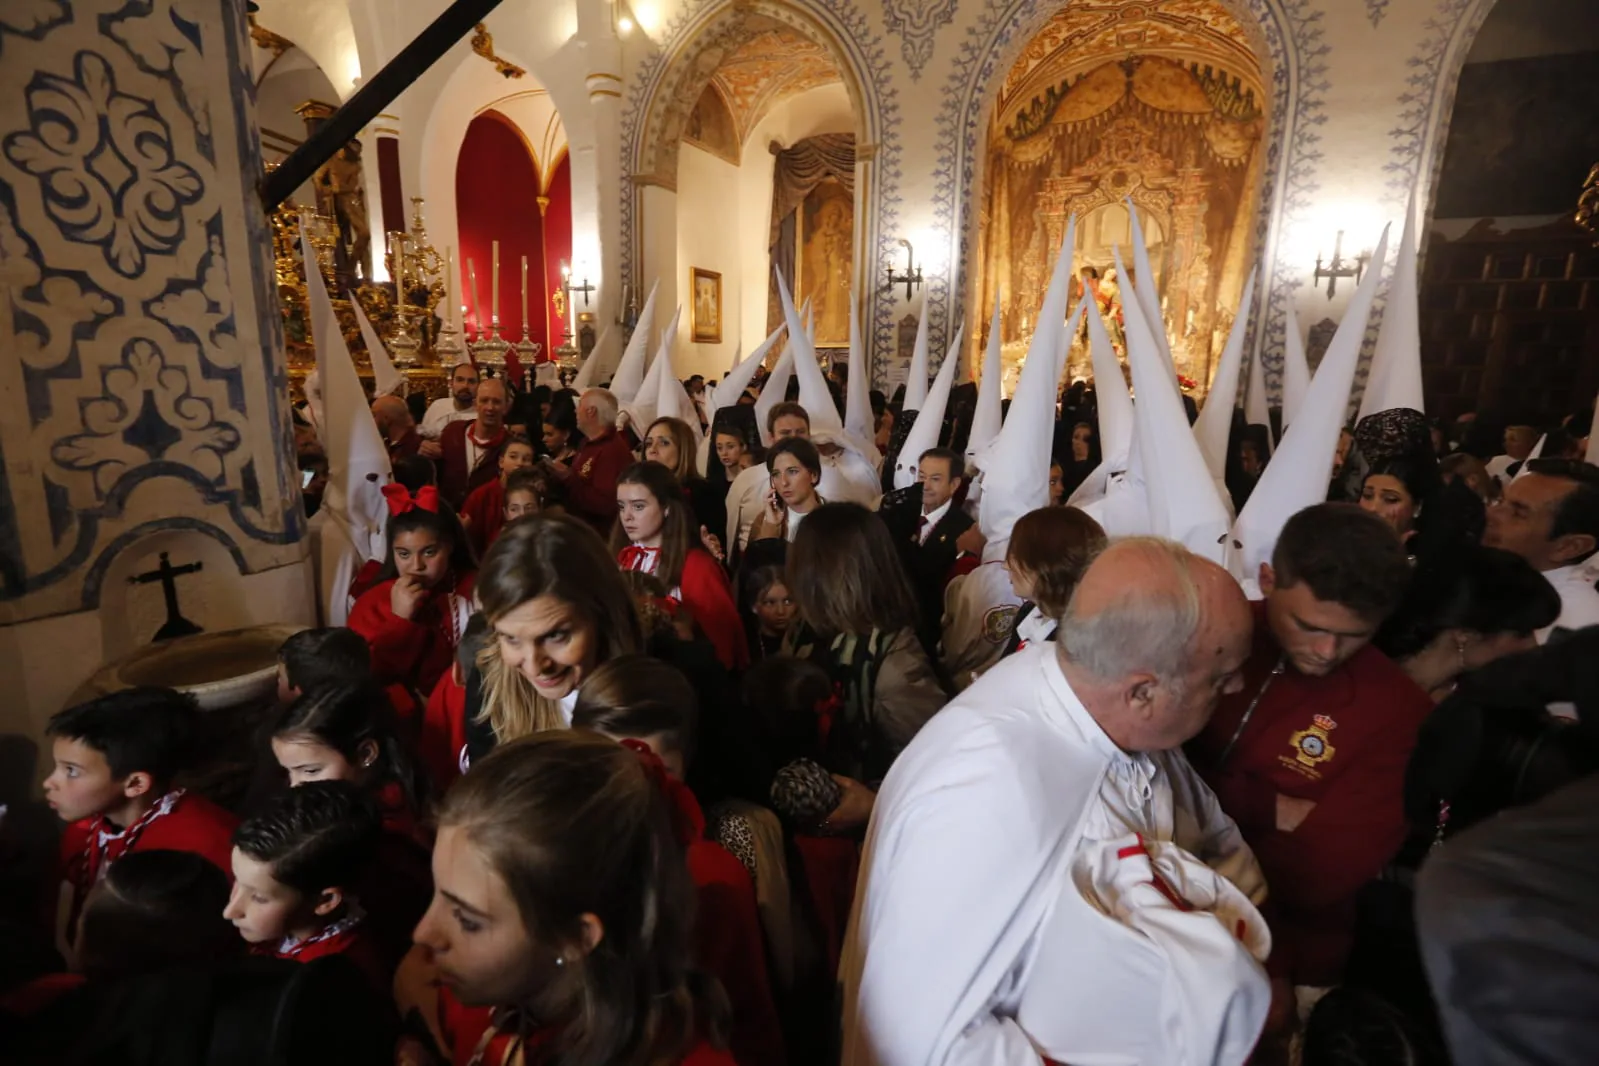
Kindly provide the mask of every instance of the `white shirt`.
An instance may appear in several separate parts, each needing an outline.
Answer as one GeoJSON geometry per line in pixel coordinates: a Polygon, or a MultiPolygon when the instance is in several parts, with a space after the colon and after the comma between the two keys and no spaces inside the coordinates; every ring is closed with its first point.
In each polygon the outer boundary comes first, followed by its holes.
{"type": "Polygon", "coordinates": [[[433,401],[429,406],[417,430],[424,439],[435,440],[440,438],[444,429],[452,422],[472,419],[476,417],[475,404],[470,404],[464,409],[456,409],[454,397],[449,394],[433,401]]]}
{"type": "MultiPolygon", "coordinates": [[[[785,528],[787,541],[792,543],[796,536],[798,527],[809,512],[800,513],[789,510],[786,514],[785,528]]],[[[820,505],[822,501],[819,495],[816,507],[820,505]]]]}
{"type": "Polygon", "coordinates": [[[1551,626],[1537,632],[1536,639],[1539,644],[1545,644],[1556,629],[1573,630],[1599,624],[1599,591],[1594,587],[1599,578],[1599,554],[1582,562],[1543,573],[1561,598],[1561,613],[1551,626]]]}
{"type": "Polygon", "coordinates": [[[922,515],[917,539],[920,544],[925,544],[927,538],[940,521],[948,514],[953,502],[953,497],[932,511],[922,515]]]}
{"type": "Polygon", "coordinates": [[[764,463],[757,463],[740,472],[731,483],[726,500],[727,522],[727,535],[723,551],[731,552],[735,543],[739,549],[747,548],[751,527],[765,506],[766,493],[770,490],[770,475],[764,463]]]}
{"type": "Polygon", "coordinates": [[[1037,1063],[1041,1053],[1072,1063],[1178,1066],[1244,1062],[1261,1030],[1270,1000],[1269,983],[1257,960],[1269,950],[1269,935],[1250,902],[1264,899],[1264,880],[1252,851],[1180,751],[1132,754],[1117,749],[1076,697],[1061,670],[1052,644],[1026,648],[993,669],[928,723],[896,761],[879,793],[862,856],[860,879],[839,973],[844,995],[844,1066],[1002,1066],[1037,1063]],[[1153,869],[1195,910],[1188,913],[1137,887],[1151,887],[1153,869]],[[1247,947],[1231,940],[1235,919],[1245,921],[1247,947]],[[1071,1016],[1064,1029],[1051,1018],[1071,1016]]]}
{"type": "Polygon", "coordinates": [[[1502,454],[1485,463],[1485,469],[1488,476],[1502,482],[1508,480],[1508,468],[1517,461],[1507,454],[1502,454]]]}

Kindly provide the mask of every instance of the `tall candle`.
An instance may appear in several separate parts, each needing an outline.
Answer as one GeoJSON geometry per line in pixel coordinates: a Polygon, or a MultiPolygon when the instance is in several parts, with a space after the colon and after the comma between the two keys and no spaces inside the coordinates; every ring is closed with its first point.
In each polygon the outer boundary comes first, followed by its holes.
{"type": "Polygon", "coordinates": [[[528,307],[528,257],[524,254],[521,258],[521,308],[524,333],[528,331],[529,324],[528,307]]]}
{"type": "Polygon", "coordinates": [[[491,292],[491,323],[496,329],[499,324],[498,304],[499,248],[499,242],[495,239],[492,243],[491,292]]]}
{"type": "Polygon", "coordinates": [[[475,264],[472,258],[468,257],[467,261],[470,287],[472,295],[472,304],[475,327],[474,334],[480,338],[483,333],[481,318],[481,305],[475,272],[475,264]]]}

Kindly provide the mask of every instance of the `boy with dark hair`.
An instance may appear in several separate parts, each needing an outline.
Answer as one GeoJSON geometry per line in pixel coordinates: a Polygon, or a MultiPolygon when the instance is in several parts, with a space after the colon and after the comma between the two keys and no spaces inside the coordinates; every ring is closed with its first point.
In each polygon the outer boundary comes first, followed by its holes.
{"type": "Polygon", "coordinates": [[[1187,745],[1188,756],[1251,845],[1266,875],[1275,909],[1271,971],[1297,986],[1324,987],[1339,984],[1353,935],[1356,893],[1378,874],[1406,837],[1403,794],[1405,769],[1421,723],[1432,709],[1430,697],[1369,642],[1401,600],[1411,575],[1405,548],[1389,524],[1352,504],[1325,502],[1291,516],[1258,577],[1265,601],[1254,605],[1255,639],[1238,691],[1221,695],[1206,729],[1187,745]]]}
{"type": "Polygon", "coordinates": [[[371,799],[353,781],[308,782],[279,794],[263,811],[241,824],[233,835],[231,864],[236,884],[222,916],[230,920],[255,953],[304,962],[330,954],[346,954],[383,991],[391,979],[365,920],[366,915],[352,888],[364,879],[376,856],[381,836],[381,819],[371,799]]]}
{"type": "Polygon", "coordinates": [[[508,479],[515,472],[534,468],[536,450],[527,436],[512,434],[507,439],[499,459],[499,477],[481,485],[470,493],[462,506],[460,517],[474,554],[480,559],[497,537],[506,519],[505,514],[508,479]]]}
{"type": "Polygon", "coordinates": [[[169,688],[141,687],[113,693],[61,711],[51,718],[45,733],[52,738],[54,769],[42,786],[48,803],[68,825],[61,842],[62,880],[55,922],[58,946],[68,944],[86,894],[121,857],[132,852],[163,849],[196,853],[225,871],[229,869],[230,837],[238,819],[201,795],[174,786],[175,777],[184,769],[199,710],[192,699],[169,688]]]}
{"type": "Polygon", "coordinates": [[[287,638],[281,646],[278,655],[278,701],[285,705],[306,694],[334,684],[348,684],[371,676],[370,650],[365,639],[350,629],[342,627],[324,627],[303,630],[287,638]]]}

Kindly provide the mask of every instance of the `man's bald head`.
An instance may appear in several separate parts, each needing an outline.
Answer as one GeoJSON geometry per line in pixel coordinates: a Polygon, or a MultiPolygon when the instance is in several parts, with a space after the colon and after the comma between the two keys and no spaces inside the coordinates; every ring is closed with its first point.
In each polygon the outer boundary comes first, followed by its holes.
{"type": "Polygon", "coordinates": [[[385,438],[392,439],[401,436],[414,425],[414,419],[405,401],[397,396],[389,394],[377,397],[371,405],[371,411],[380,432],[385,438]]]}
{"type": "Polygon", "coordinates": [[[1163,750],[1179,746],[1202,730],[1221,692],[1237,690],[1239,670],[1248,654],[1253,621],[1247,602],[1236,582],[1220,567],[1165,539],[1138,537],[1114,541],[1090,566],[1076,589],[1058,630],[1058,647],[1063,667],[1075,692],[1112,740],[1128,751],[1163,750]]]}
{"type": "Polygon", "coordinates": [[[577,416],[578,428],[587,439],[595,439],[615,427],[619,406],[616,396],[608,390],[601,388],[589,388],[580,395],[577,406],[577,416]]]}

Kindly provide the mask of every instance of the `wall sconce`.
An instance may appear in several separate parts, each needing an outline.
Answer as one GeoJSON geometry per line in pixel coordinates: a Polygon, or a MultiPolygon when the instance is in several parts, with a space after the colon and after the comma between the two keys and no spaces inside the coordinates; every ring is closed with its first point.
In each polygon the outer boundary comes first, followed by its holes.
{"type": "Polygon", "coordinates": [[[914,252],[910,242],[902,238],[897,243],[906,249],[907,257],[905,272],[897,275],[891,263],[887,268],[889,276],[887,288],[892,289],[895,285],[904,284],[906,288],[906,302],[910,301],[914,296],[914,290],[923,283],[922,269],[914,264],[914,252]]]}
{"type": "Polygon", "coordinates": [[[589,294],[595,291],[595,286],[588,283],[585,276],[580,284],[572,284],[573,271],[571,265],[563,260],[560,268],[564,287],[568,293],[582,293],[585,307],[589,306],[589,294]]]}
{"type": "Polygon", "coordinates": [[[1353,278],[1358,285],[1369,257],[1369,253],[1361,252],[1351,260],[1345,260],[1341,254],[1341,243],[1345,231],[1338,230],[1335,240],[1335,245],[1331,259],[1324,268],[1322,255],[1318,252],[1313,278],[1313,287],[1319,287],[1320,280],[1324,278],[1328,279],[1327,296],[1330,301],[1335,294],[1337,279],[1342,278],[1353,278]]]}

